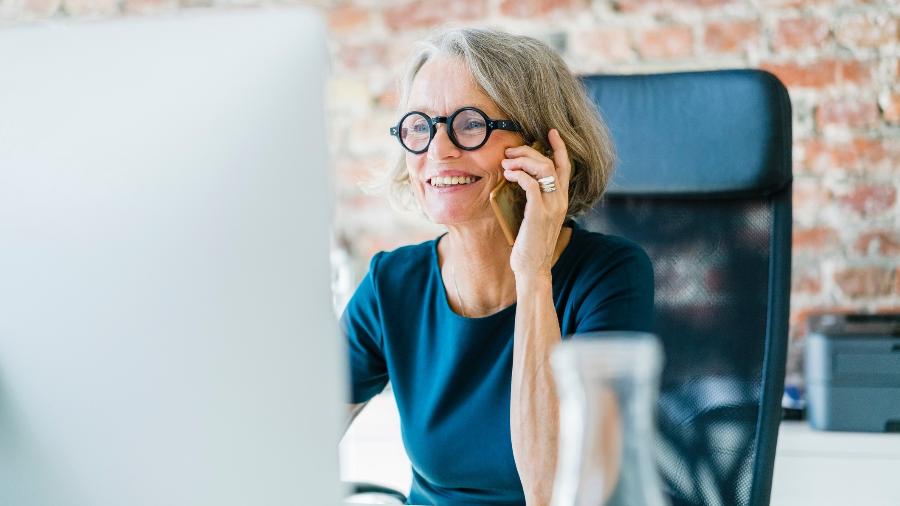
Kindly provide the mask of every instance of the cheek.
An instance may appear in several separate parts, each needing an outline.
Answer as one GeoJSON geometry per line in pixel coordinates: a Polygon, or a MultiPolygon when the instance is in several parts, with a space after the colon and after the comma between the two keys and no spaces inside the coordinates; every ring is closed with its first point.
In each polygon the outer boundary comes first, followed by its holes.
{"type": "Polygon", "coordinates": [[[421,161],[417,160],[415,156],[407,156],[406,160],[407,174],[411,190],[417,200],[421,201],[423,190],[420,180],[419,175],[422,169],[421,161]]]}
{"type": "Polygon", "coordinates": [[[423,154],[418,155],[407,152],[405,156],[405,161],[408,175],[412,179],[417,179],[424,169],[427,155],[423,154]]]}
{"type": "Polygon", "coordinates": [[[505,158],[503,149],[498,150],[493,150],[489,152],[479,153],[479,155],[476,162],[480,169],[491,179],[495,181],[498,181],[503,178],[503,169],[500,162],[505,158]]]}

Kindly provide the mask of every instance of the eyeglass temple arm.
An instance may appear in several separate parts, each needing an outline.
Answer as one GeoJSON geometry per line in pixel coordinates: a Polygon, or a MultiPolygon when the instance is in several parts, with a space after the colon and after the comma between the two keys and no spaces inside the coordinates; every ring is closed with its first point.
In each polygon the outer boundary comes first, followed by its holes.
{"type": "Polygon", "coordinates": [[[521,131],[521,127],[514,121],[510,120],[491,120],[488,122],[488,126],[493,129],[499,129],[511,131],[521,131]]]}

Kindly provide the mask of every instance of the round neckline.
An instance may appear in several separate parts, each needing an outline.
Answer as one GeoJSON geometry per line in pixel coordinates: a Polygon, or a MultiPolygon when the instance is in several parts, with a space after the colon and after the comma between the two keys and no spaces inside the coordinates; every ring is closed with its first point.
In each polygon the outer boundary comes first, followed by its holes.
{"type": "MultiPolygon", "coordinates": [[[[437,278],[438,285],[443,293],[442,302],[446,311],[463,321],[484,321],[502,316],[511,311],[517,306],[517,301],[493,313],[484,316],[472,317],[463,316],[455,312],[450,305],[449,300],[449,294],[442,278],[438,252],[438,244],[442,238],[446,236],[449,232],[444,232],[432,241],[431,249],[433,273],[437,278]]],[[[574,221],[566,221],[563,226],[568,226],[572,228],[572,232],[569,241],[554,264],[551,268],[551,275],[553,276],[554,284],[561,265],[568,261],[572,247],[573,242],[582,230],[574,221]]]]}

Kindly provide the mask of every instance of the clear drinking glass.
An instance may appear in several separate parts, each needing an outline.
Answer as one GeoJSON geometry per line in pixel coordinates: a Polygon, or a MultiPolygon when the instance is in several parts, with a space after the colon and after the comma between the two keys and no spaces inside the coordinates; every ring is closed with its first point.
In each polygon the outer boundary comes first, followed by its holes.
{"type": "Polygon", "coordinates": [[[561,343],[553,352],[551,360],[560,401],[560,430],[559,451],[552,506],[664,506],[668,504],[656,466],[655,449],[655,412],[662,361],[661,347],[656,335],[637,332],[600,332],[578,335],[561,343]]]}

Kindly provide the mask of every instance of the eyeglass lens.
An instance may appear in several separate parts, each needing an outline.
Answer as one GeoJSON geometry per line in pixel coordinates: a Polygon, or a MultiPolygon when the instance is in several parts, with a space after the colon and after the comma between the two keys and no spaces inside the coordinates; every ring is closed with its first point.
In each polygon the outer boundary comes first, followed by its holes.
{"type": "MultiPolygon", "coordinates": [[[[484,116],[473,110],[462,110],[453,117],[453,121],[449,124],[448,135],[460,148],[475,148],[484,143],[488,134],[487,122],[484,116]]],[[[431,123],[429,118],[423,114],[413,113],[405,117],[400,126],[400,139],[406,148],[412,151],[422,151],[426,149],[431,139],[431,123]]]]}

